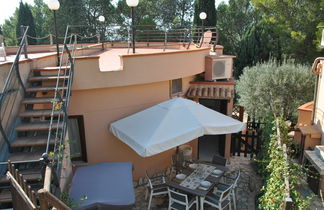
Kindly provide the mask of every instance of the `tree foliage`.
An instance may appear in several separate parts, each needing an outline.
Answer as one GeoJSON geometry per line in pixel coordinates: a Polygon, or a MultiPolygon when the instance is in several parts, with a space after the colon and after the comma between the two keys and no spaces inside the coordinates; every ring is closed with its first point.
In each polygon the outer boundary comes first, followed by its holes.
{"type": "Polygon", "coordinates": [[[284,53],[294,58],[299,62],[309,62],[313,61],[315,57],[319,56],[319,53],[316,49],[316,27],[323,21],[324,17],[323,8],[324,10],[324,1],[304,0],[306,1],[294,0],[252,0],[254,6],[262,12],[264,20],[280,28],[282,32],[286,34],[286,38],[284,41],[284,53]]]}
{"type": "MultiPolygon", "coordinates": [[[[21,0],[20,3],[18,13],[16,28],[16,34],[17,40],[20,40],[23,34],[22,35],[22,31],[21,26],[29,26],[29,28],[27,34],[28,35],[31,37],[36,37],[36,30],[33,16],[28,4],[26,3],[24,4],[21,0]]],[[[36,40],[31,38],[28,38],[28,44],[36,44],[36,40]]]]}
{"type": "Polygon", "coordinates": [[[236,69],[235,74],[236,79],[241,75],[243,68],[248,66],[252,66],[260,62],[268,61],[270,57],[274,58],[280,62],[282,58],[282,41],[283,39],[281,35],[280,30],[277,30],[275,26],[264,21],[260,21],[251,25],[246,31],[239,45],[240,46],[237,53],[237,59],[235,65],[236,69]]]}
{"type": "Polygon", "coordinates": [[[254,8],[251,3],[251,0],[229,0],[229,5],[222,3],[217,7],[217,28],[219,32],[220,37],[219,44],[224,45],[224,53],[233,55],[237,55],[240,48],[240,43],[243,37],[247,30],[252,25],[260,20],[261,18],[260,14],[254,8]]]}
{"type": "Polygon", "coordinates": [[[196,0],[195,2],[194,9],[195,7],[194,18],[194,25],[200,26],[202,25],[202,21],[199,17],[200,12],[204,12],[208,15],[207,16],[206,20],[204,20],[204,25],[207,26],[216,26],[216,15],[215,0],[196,0]]]}
{"type": "Polygon", "coordinates": [[[251,116],[259,118],[262,118],[269,115],[269,114],[275,117],[281,117],[295,121],[296,119],[296,111],[299,106],[307,102],[312,100],[313,96],[314,82],[314,78],[310,71],[308,66],[294,63],[292,60],[283,60],[281,64],[278,63],[271,58],[268,62],[260,63],[252,67],[248,67],[244,69],[243,73],[237,82],[236,90],[239,97],[239,104],[245,107],[246,112],[251,116]]]}
{"type": "Polygon", "coordinates": [[[37,40],[37,44],[48,44],[48,35],[51,33],[55,33],[52,30],[53,21],[53,17],[52,13],[48,7],[44,2],[43,0],[34,0],[35,5],[31,7],[32,12],[34,19],[36,31],[36,34],[38,38],[42,38],[37,40]]]}

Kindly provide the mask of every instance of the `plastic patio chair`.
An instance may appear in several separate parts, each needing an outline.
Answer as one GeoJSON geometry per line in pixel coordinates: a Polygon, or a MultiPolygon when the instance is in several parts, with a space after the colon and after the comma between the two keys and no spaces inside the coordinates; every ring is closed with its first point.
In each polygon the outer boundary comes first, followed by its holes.
{"type": "Polygon", "coordinates": [[[177,192],[169,188],[168,193],[169,191],[169,208],[167,209],[172,210],[172,209],[177,210],[188,210],[195,204],[196,204],[196,208],[197,210],[199,209],[198,198],[197,196],[189,196],[186,194],[182,194],[184,193],[177,192]]]}
{"type": "Polygon", "coordinates": [[[183,153],[179,151],[178,153],[172,155],[172,171],[176,173],[177,173],[183,169],[184,159],[183,153]]]}
{"type": "Polygon", "coordinates": [[[149,192],[150,194],[148,208],[149,210],[151,205],[152,199],[152,197],[155,196],[159,195],[168,194],[168,189],[166,185],[165,184],[165,177],[163,176],[159,176],[151,178],[148,175],[147,171],[146,170],[145,174],[147,181],[147,187],[145,196],[145,200],[147,200],[148,194],[149,192]]]}
{"type": "Polygon", "coordinates": [[[233,187],[233,185],[231,185],[229,186],[223,190],[218,190],[211,193],[206,196],[203,202],[205,205],[205,203],[220,210],[222,210],[226,208],[228,206],[230,210],[231,210],[231,200],[230,195],[231,197],[231,191],[233,187]]]}
{"type": "Polygon", "coordinates": [[[215,155],[217,154],[213,155],[212,162],[214,164],[219,165],[226,166],[227,162],[227,159],[219,155],[215,155]]]}
{"type": "Polygon", "coordinates": [[[209,47],[210,45],[210,43],[212,39],[213,34],[210,30],[206,30],[208,31],[204,32],[202,37],[200,38],[199,43],[195,46],[200,47],[209,47]]]}
{"type": "Polygon", "coordinates": [[[222,190],[223,190],[231,186],[233,184],[232,189],[230,193],[231,194],[231,198],[233,201],[234,210],[236,210],[236,191],[238,183],[238,181],[240,178],[241,173],[240,170],[238,170],[235,177],[230,177],[226,176],[224,177],[228,182],[228,180],[232,183],[219,183],[217,186],[217,190],[215,191],[222,190]]]}

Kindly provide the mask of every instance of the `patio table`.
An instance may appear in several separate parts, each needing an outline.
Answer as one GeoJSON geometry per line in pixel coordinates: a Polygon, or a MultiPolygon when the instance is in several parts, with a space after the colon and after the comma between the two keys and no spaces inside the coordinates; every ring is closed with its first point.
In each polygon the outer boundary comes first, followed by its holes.
{"type": "MultiPolygon", "coordinates": [[[[187,187],[181,185],[181,183],[185,180],[180,180],[174,177],[170,181],[166,182],[167,186],[181,191],[190,194],[197,196],[200,198],[200,209],[203,209],[203,202],[206,195],[218,184],[220,180],[223,176],[225,172],[229,170],[228,168],[224,166],[207,163],[198,163],[196,164],[201,164],[210,165],[216,167],[216,169],[222,170],[222,173],[218,176],[217,177],[211,174],[207,176],[208,177],[203,180],[209,181],[211,184],[211,186],[207,188],[209,189],[204,189],[200,187],[194,188],[196,189],[191,189],[187,187]]],[[[196,169],[185,168],[182,173],[187,175],[187,177],[191,175],[196,169]]]]}

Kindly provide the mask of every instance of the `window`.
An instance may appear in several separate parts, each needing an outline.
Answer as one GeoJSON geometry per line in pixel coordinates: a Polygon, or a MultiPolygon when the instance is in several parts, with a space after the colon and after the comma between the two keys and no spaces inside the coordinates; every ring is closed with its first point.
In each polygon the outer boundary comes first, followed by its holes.
{"type": "Polygon", "coordinates": [[[84,121],[83,116],[69,116],[68,123],[68,131],[70,147],[71,159],[73,161],[82,161],[87,162],[86,145],[85,136],[84,125],[84,121]]]}
{"type": "Polygon", "coordinates": [[[171,80],[170,83],[170,93],[171,97],[174,96],[178,96],[182,94],[182,78],[178,78],[180,79],[171,80]]]}

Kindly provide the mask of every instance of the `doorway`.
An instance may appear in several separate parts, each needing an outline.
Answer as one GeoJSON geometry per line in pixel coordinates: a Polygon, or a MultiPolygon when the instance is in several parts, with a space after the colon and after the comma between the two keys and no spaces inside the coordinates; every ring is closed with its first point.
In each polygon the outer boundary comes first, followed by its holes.
{"type": "MultiPolygon", "coordinates": [[[[198,159],[200,160],[207,161],[211,161],[214,154],[218,154],[219,155],[224,156],[225,150],[225,143],[226,135],[205,135],[203,136],[198,138],[198,159]]],[[[207,99],[199,99],[199,103],[209,108],[226,115],[227,113],[227,105],[228,101],[227,100],[207,99]]]]}

